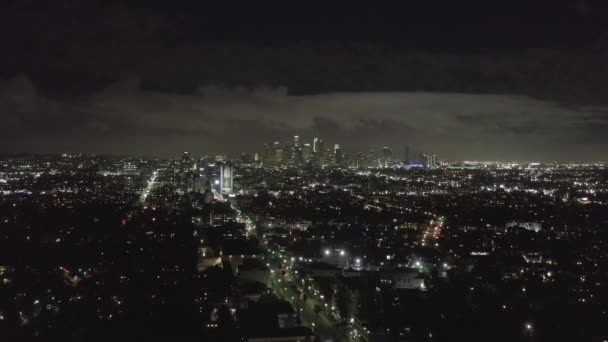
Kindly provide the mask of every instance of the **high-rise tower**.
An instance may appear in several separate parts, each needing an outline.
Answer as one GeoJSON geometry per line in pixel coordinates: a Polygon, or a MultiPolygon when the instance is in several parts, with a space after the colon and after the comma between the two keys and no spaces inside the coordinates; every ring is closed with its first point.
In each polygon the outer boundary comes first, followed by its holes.
{"type": "Polygon", "coordinates": [[[390,167],[392,162],[392,151],[390,147],[384,147],[383,150],[383,156],[382,154],[383,160],[382,159],[383,164],[383,167],[390,167]]]}
{"type": "Polygon", "coordinates": [[[233,175],[234,169],[231,163],[225,163],[220,165],[220,190],[222,194],[231,194],[233,191],[233,175]]]}
{"type": "Polygon", "coordinates": [[[339,144],[335,144],[334,149],[334,164],[337,166],[342,166],[343,160],[343,153],[341,148],[339,144]]]}

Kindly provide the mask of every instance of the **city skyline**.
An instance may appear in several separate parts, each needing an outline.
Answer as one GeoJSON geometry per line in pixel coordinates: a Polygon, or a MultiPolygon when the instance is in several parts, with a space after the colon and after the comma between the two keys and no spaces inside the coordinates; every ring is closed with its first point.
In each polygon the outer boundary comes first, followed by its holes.
{"type": "Polygon", "coordinates": [[[12,81],[0,93],[6,131],[2,139],[12,143],[0,146],[0,152],[57,152],[112,154],[121,153],[130,155],[169,156],[184,150],[200,153],[214,153],[223,149],[225,153],[255,152],[255,147],[267,141],[297,134],[307,139],[322,136],[352,150],[363,150],[369,147],[416,145],[450,159],[568,161],[596,161],[605,158],[604,151],[608,144],[603,133],[603,107],[571,107],[521,96],[424,93],[333,93],[318,95],[295,96],[287,94],[285,88],[269,87],[246,89],[219,87],[206,87],[197,95],[164,94],[142,90],[138,81],[120,82],[96,94],[78,101],[48,98],[37,91],[35,85],[26,78],[21,77],[12,81]],[[66,118],[77,119],[69,124],[61,122],[66,118]],[[321,115],[331,111],[331,116],[321,115]]]}

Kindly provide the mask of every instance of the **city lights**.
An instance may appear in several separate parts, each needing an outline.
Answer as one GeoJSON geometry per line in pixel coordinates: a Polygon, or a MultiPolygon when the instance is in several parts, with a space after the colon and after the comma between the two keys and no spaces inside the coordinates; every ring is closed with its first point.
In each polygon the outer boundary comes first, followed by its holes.
{"type": "MultiPolygon", "coordinates": [[[[281,163],[265,165],[267,155],[260,156],[259,163],[233,161],[227,156],[200,158],[187,153],[169,160],[155,160],[88,157],[44,157],[43,162],[27,158],[1,163],[0,223],[3,227],[3,252],[13,258],[0,262],[0,275],[12,306],[1,308],[0,319],[23,331],[51,326],[82,307],[94,312],[93,321],[123,324],[140,304],[169,325],[173,316],[185,319],[181,307],[187,303],[195,309],[189,312],[207,334],[238,334],[241,339],[259,326],[276,327],[275,335],[296,330],[308,337],[317,335],[326,340],[365,340],[374,337],[407,339],[449,336],[456,311],[463,320],[482,316],[490,322],[519,322],[514,326],[505,324],[505,334],[527,338],[552,335],[551,323],[542,303],[552,302],[551,310],[582,313],[591,319],[576,324],[590,328],[605,315],[600,304],[606,283],[599,272],[605,260],[601,230],[607,190],[603,172],[595,166],[508,164],[487,163],[464,166],[456,162],[412,169],[400,168],[392,149],[380,163],[390,161],[390,167],[343,167],[328,159],[325,167],[312,163],[300,168],[289,157],[300,158],[294,141],[281,163]],[[410,320],[374,319],[383,312],[400,318],[424,309],[445,322],[430,329],[410,320]],[[492,304],[484,300],[490,293],[497,300],[492,304]],[[216,183],[220,172],[225,172],[224,182],[216,183]],[[584,195],[589,203],[571,199],[584,195]],[[101,165],[104,172],[87,171],[101,165]],[[466,298],[454,302],[441,298],[466,298]],[[188,289],[177,296],[174,289],[188,289]],[[440,305],[427,306],[439,299],[440,305]],[[522,315],[535,321],[522,321],[522,315]]],[[[342,163],[352,160],[344,144],[338,149],[342,163]]],[[[303,148],[308,143],[304,134],[296,142],[303,148]]],[[[575,329],[563,323],[559,329],[575,329]]],[[[317,149],[325,148],[318,138],[317,149]]]]}

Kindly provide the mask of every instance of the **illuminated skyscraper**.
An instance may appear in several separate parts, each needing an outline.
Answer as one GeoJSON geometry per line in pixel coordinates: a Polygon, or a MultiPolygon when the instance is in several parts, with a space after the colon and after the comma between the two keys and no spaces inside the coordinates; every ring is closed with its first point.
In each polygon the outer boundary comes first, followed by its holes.
{"type": "Polygon", "coordinates": [[[317,152],[319,153],[323,153],[324,151],[324,141],[320,139],[317,142],[317,152]]]}
{"type": "Polygon", "coordinates": [[[375,158],[375,152],[372,148],[368,153],[367,158],[367,167],[371,167],[373,168],[377,166],[377,164],[375,158]]]}
{"type": "Polygon", "coordinates": [[[246,164],[251,163],[252,159],[251,155],[246,153],[242,153],[240,157],[241,162],[244,164],[246,164]]]}
{"type": "Polygon", "coordinates": [[[383,156],[382,154],[383,160],[383,167],[390,167],[392,162],[392,151],[390,147],[384,147],[383,150],[383,156]]]}
{"type": "Polygon", "coordinates": [[[220,187],[221,193],[225,194],[229,194],[233,192],[233,165],[229,163],[225,163],[220,165],[220,187]]]}
{"type": "Polygon", "coordinates": [[[313,153],[316,153],[317,151],[317,144],[319,140],[316,136],[313,140],[313,153]]]}
{"type": "Polygon", "coordinates": [[[304,162],[310,162],[312,159],[312,149],[310,144],[307,143],[303,145],[302,150],[303,158],[304,162]]]}
{"type": "Polygon", "coordinates": [[[270,143],[265,145],[265,150],[263,160],[264,165],[269,166],[277,166],[282,160],[282,151],[280,143],[277,140],[276,142],[270,143]]]}
{"type": "Polygon", "coordinates": [[[274,165],[276,153],[274,148],[274,144],[270,144],[266,143],[265,146],[263,157],[263,161],[266,166],[269,166],[274,165]]]}
{"type": "Polygon", "coordinates": [[[327,152],[325,149],[323,140],[319,139],[316,144],[316,148],[315,157],[316,163],[321,166],[326,164],[326,156],[327,152]]]}
{"type": "Polygon", "coordinates": [[[304,156],[304,148],[300,146],[296,147],[294,147],[294,153],[293,164],[296,165],[300,165],[305,161],[304,156]]]}
{"type": "Polygon", "coordinates": [[[280,143],[281,142],[276,141],[273,143],[275,154],[274,160],[276,164],[279,164],[283,162],[284,160],[284,154],[283,149],[280,143]]]}
{"type": "Polygon", "coordinates": [[[355,156],[352,162],[353,166],[357,168],[363,168],[367,167],[366,155],[362,152],[358,152],[355,156]]]}
{"type": "Polygon", "coordinates": [[[334,149],[334,164],[337,166],[341,166],[343,161],[343,154],[342,149],[341,149],[339,144],[335,144],[334,149]]]}
{"type": "Polygon", "coordinates": [[[434,155],[423,155],[425,164],[426,164],[426,167],[431,168],[433,168],[437,166],[437,156],[433,154],[434,155]]]}
{"type": "Polygon", "coordinates": [[[287,164],[292,166],[299,165],[303,162],[303,154],[302,147],[299,141],[299,136],[294,136],[293,144],[285,143],[285,157],[284,159],[287,164]]]}

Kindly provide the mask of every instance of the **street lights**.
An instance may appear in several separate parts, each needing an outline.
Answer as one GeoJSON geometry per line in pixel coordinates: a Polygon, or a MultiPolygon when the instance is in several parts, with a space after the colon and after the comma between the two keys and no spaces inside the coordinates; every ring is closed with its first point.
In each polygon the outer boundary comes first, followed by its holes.
{"type": "Polygon", "coordinates": [[[526,322],[524,325],[524,330],[526,335],[528,335],[531,339],[531,337],[533,333],[534,327],[532,323],[530,322],[526,322]]]}

